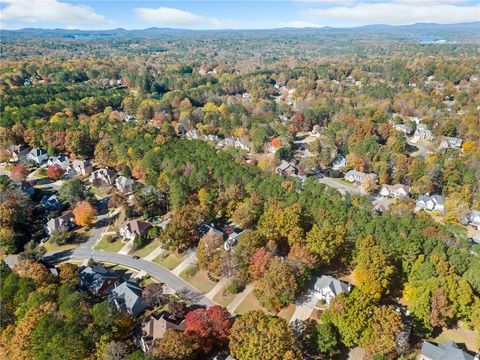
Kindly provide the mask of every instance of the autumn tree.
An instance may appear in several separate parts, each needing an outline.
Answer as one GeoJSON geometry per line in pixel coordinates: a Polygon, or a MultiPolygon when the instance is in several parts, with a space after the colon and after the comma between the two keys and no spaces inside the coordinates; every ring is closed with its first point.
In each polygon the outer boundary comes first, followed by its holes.
{"type": "Polygon", "coordinates": [[[232,356],[239,360],[276,360],[283,359],[287,352],[291,351],[294,347],[295,341],[292,329],[288,325],[284,319],[267,315],[260,311],[252,311],[243,315],[236,319],[230,331],[229,343],[232,356]]]}
{"type": "Polygon", "coordinates": [[[12,270],[19,276],[23,278],[31,278],[38,285],[45,285],[51,281],[51,275],[47,268],[43,265],[39,263],[32,260],[19,260],[15,265],[12,270]]]}
{"type": "Polygon", "coordinates": [[[64,172],[62,168],[58,165],[54,164],[55,165],[49,165],[47,168],[47,176],[51,179],[57,180],[61,178],[63,176],[64,172]]]}
{"type": "Polygon", "coordinates": [[[90,226],[94,221],[96,219],[97,213],[96,209],[87,201],[79,201],[75,206],[72,212],[73,212],[75,219],[76,224],[83,226],[90,226]]]}
{"type": "Polygon", "coordinates": [[[193,360],[197,358],[198,350],[198,346],[192,339],[181,332],[168,329],[163,337],[155,341],[151,353],[160,360],[193,360]]]}
{"type": "Polygon", "coordinates": [[[278,257],[274,257],[271,262],[266,272],[262,276],[259,281],[256,288],[255,293],[260,302],[269,309],[279,311],[284,306],[288,305],[294,301],[298,286],[294,271],[288,264],[281,261],[278,257]]]}
{"type": "Polygon", "coordinates": [[[453,318],[454,314],[453,310],[450,308],[446,294],[444,289],[440,288],[433,292],[430,301],[430,305],[431,311],[429,317],[430,324],[434,327],[443,327],[447,325],[447,321],[453,318]]]}
{"type": "Polygon", "coordinates": [[[208,353],[215,347],[221,348],[227,344],[231,322],[230,312],[217,304],[207,309],[199,309],[191,311],[185,316],[185,328],[184,333],[195,341],[204,353],[208,353]]]}
{"type": "Polygon", "coordinates": [[[142,291],[142,297],[147,307],[154,307],[163,305],[166,301],[166,297],[163,291],[163,284],[159,283],[152,283],[145,285],[142,291]]]}
{"type": "Polygon", "coordinates": [[[357,246],[358,250],[355,260],[356,264],[353,274],[359,289],[368,294],[373,298],[378,300],[388,291],[395,269],[391,264],[387,256],[381,247],[375,244],[375,242],[372,236],[367,236],[366,238],[360,239],[357,246]]]}
{"type": "Polygon", "coordinates": [[[273,259],[272,252],[268,251],[266,247],[262,247],[257,249],[256,249],[250,259],[249,264],[249,272],[255,281],[256,280],[260,279],[267,270],[269,268],[270,264],[273,259]]]}
{"type": "Polygon", "coordinates": [[[78,273],[79,269],[77,265],[76,264],[65,262],[67,263],[62,263],[58,265],[59,275],[60,281],[65,284],[76,286],[79,284],[79,280],[78,273]]]}
{"type": "Polygon", "coordinates": [[[20,164],[16,164],[11,170],[10,175],[13,181],[19,182],[25,180],[29,172],[25,166],[26,165],[20,164]]]}
{"type": "Polygon", "coordinates": [[[307,233],[306,242],[306,246],[311,253],[317,256],[322,263],[328,264],[337,257],[345,241],[346,233],[345,226],[332,224],[330,220],[324,220],[321,225],[314,224],[311,230],[307,233]]]}
{"type": "Polygon", "coordinates": [[[223,234],[214,230],[211,230],[201,238],[199,242],[196,252],[197,257],[200,268],[208,271],[217,276],[221,276],[222,266],[222,256],[225,251],[223,247],[224,242],[223,238],[223,234]]]}
{"type": "Polygon", "coordinates": [[[160,239],[163,245],[168,249],[174,251],[183,251],[197,244],[199,236],[198,228],[202,220],[195,206],[191,205],[186,205],[175,209],[172,219],[161,234],[160,239]]]}

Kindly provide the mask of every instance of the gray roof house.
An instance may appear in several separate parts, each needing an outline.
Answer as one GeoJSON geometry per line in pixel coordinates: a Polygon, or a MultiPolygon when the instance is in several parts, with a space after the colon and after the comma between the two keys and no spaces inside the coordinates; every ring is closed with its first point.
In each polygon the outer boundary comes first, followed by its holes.
{"type": "Polygon", "coordinates": [[[47,223],[46,228],[47,233],[50,235],[65,231],[68,231],[75,227],[75,220],[74,216],[72,212],[68,212],[58,217],[50,219],[47,223]]]}
{"type": "Polygon", "coordinates": [[[114,303],[118,310],[125,310],[129,314],[136,317],[142,313],[145,309],[145,305],[141,296],[142,294],[142,289],[136,282],[132,281],[125,281],[114,287],[110,292],[109,300],[114,303]]]}
{"type": "Polygon", "coordinates": [[[120,176],[115,179],[115,185],[118,190],[122,193],[127,194],[133,192],[134,182],[135,181],[131,179],[124,176],[120,176]]]}
{"type": "Polygon", "coordinates": [[[86,160],[73,160],[71,164],[69,166],[66,171],[66,175],[70,177],[84,176],[88,176],[92,173],[93,169],[91,164],[90,161],[86,160]]]}
{"type": "Polygon", "coordinates": [[[35,148],[30,150],[30,151],[27,155],[27,160],[30,161],[34,162],[39,165],[48,160],[49,156],[45,150],[39,148],[35,148]]]}
{"type": "Polygon", "coordinates": [[[58,196],[54,194],[49,196],[47,195],[46,195],[41,199],[40,204],[41,206],[47,210],[54,210],[59,208],[60,207],[60,203],[57,197],[58,196]]]}
{"type": "Polygon", "coordinates": [[[116,177],[117,176],[115,172],[107,168],[103,168],[95,171],[91,174],[88,180],[92,185],[101,187],[104,186],[112,186],[116,177]]]}
{"type": "Polygon", "coordinates": [[[425,124],[418,124],[416,130],[413,136],[419,139],[431,141],[435,139],[435,137],[432,131],[427,128],[425,124]]]}
{"type": "Polygon", "coordinates": [[[340,154],[338,154],[335,158],[332,163],[332,169],[335,170],[340,170],[346,166],[347,164],[347,162],[345,158],[340,154]]]}
{"type": "Polygon", "coordinates": [[[284,160],[282,160],[280,164],[276,168],[276,173],[282,175],[286,176],[290,176],[297,175],[298,171],[298,170],[295,165],[292,164],[284,160]]]}
{"type": "Polygon", "coordinates": [[[412,132],[412,128],[410,126],[403,124],[397,124],[393,125],[393,127],[394,129],[400,132],[402,132],[407,135],[408,135],[412,132]]]}
{"type": "Polygon", "coordinates": [[[331,276],[326,275],[322,275],[321,277],[317,279],[314,285],[314,289],[318,296],[322,299],[329,303],[331,299],[337,296],[341,293],[346,292],[344,293],[348,293],[352,290],[350,285],[335,278],[331,276]]]}
{"type": "Polygon", "coordinates": [[[441,142],[439,146],[440,149],[456,148],[460,148],[462,144],[463,140],[459,138],[445,136],[441,142]]]}
{"type": "Polygon", "coordinates": [[[442,196],[438,195],[433,195],[431,196],[427,194],[426,195],[422,195],[417,199],[416,204],[416,209],[419,210],[434,211],[438,211],[442,214],[443,214],[445,210],[444,199],[442,196]]]}
{"type": "Polygon", "coordinates": [[[410,192],[410,187],[406,186],[407,185],[398,184],[392,185],[384,184],[381,189],[379,193],[381,196],[397,198],[407,198],[410,192]]]}
{"type": "Polygon", "coordinates": [[[367,174],[356,170],[349,170],[345,175],[345,180],[352,182],[361,182],[368,176],[373,177],[374,179],[378,176],[376,174],[372,173],[367,174]]]}
{"type": "Polygon", "coordinates": [[[80,287],[96,295],[106,295],[109,289],[111,288],[119,281],[120,277],[115,271],[105,269],[102,265],[94,265],[81,268],[79,272],[80,283],[80,287]]]}
{"type": "Polygon", "coordinates": [[[452,341],[448,341],[437,345],[424,341],[422,347],[421,352],[418,359],[421,360],[474,360],[474,356],[471,355],[462,350],[452,341]]]}
{"type": "Polygon", "coordinates": [[[61,155],[62,156],[53,156],[48,159],[47,164],[48,166],[56,165],[60,166],[63,170],[67,170],[70,164],[69,158],[65,156],[61,155]]]}
{"type": "Polygon", "coordinates": [[[480,211],[476,210],[471,210],[468,214],[466,218],[466,223],[473,226],[477,227],[478,230],[480,230],[480,211]]]}

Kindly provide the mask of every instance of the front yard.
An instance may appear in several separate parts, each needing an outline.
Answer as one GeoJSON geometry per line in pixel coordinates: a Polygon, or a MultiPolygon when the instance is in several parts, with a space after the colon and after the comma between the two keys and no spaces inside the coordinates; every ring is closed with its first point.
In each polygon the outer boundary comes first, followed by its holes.
{"type": "Polygon", "coordinates": [[[161,245],[160,240],[158,239],[156,239],[154,240],[142,248],[135,251],[132,250],[128,253],[131,255],[138,256],[141,258],[143,258],[154,250],[161,245]]]}
{"type": "Polygon", "coordinates": [[[227,291],[227,289],[228,285],[223,288],[214,296],[213,300],[224,307],[227,307],[233,300],[237,295],[238,294],[232,294],[227,291]]]}
{"type": "Polygon", "coordinates": [[[235,309],[235,313],[239,314],[240,315],[244,314],[249,311],[260,310],[268,314],[273,315],[275,314],[271,312],[262,306],[253,294],[254,293],[249,293],[242,303],[235,309]]]}
{"type": "Polygon", "coordinates": [[[153,262],[166,268],[169,270],[172,270],[178,266],[186,257],[185,255],[180,256],[175,253],[171,253],[166,256],[163,253],[153,260],[153,262]]]}
{"type": "Polygon", "coordinates": [[[55,252],[62,251],[71,250],[75,248],[80,244],[76,243],[71,243],[63,245],[57,245],[49,240],[42,244],[46,249],[49,252],[55,252]]]}
{"type": "Polygon", "coordinates": [[[120,239],[116,239],[114,242],[110,242],[107,240],[111,238],[110,234],[105,236],[103,236],[101,240],[95,245],[94,249],[97,250],[101,250],[103,251],[116,253],[117,252],[125,245],[120,239]]]}
{"type": "Polygon", "coordinates": [[[209,292],[217,284],[212,281],[208,278],[206,271],[198,270],[193,276],[189,276],[190,268],[186,268],[181,274],[180,272],[180,277],[188,282],[201,292],[205,294],[209,292]]]}

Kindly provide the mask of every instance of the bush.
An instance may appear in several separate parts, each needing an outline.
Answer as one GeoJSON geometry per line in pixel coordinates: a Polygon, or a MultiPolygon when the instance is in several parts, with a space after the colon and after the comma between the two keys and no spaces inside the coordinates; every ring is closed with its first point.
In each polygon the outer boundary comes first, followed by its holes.
{"type": "Polygon", "coordinates": [[[184,273],[186,277],[186,278],[190,278],[194,276],[199,270],[198,264],[194,264],[196,265],[192,265],[187,268],[184,273]]]}
{"type": "Polygon", "coordinates": [[[145,246],[150,242],[146,237],[142,236],[143,237],[137,236],[136,236],[133,242],[133,250],[137,250],[144,247],[145,246]]]}
{"type": "Polygon", "coordinates": [[[54,234],[50,237],[50,241],[58,245],[63,245],[68,243],[71,242],[72,238],[72,234],[66,231],[62,232],[61,232],[54,234]]]}
{"type": "Polygon", "coordinates": [[[163,252],[159,255],[159,259],[162,261],[166,259],[170,254],[169,252],[165,251],[163,252]]]}
{"type": "Polygon", "coordinates": [[[114,237],[109,235],[105,237],[106,242],[109,243],[114,243],[117,239],[114,237]]]}
{"type": "Polygon", "coordinates": [[[326,304],[326,300],[324,299],[320,299],[319,303],[322,305],[325,305],[326,304]]]}
{"type": "Polygon", "coordinates": [[[239,279],[234,279],[228,286],[226,290],[228,291],[226,292],[233,294],[237,294],[241,292],[245,287],[244,283],[239,279]]]}

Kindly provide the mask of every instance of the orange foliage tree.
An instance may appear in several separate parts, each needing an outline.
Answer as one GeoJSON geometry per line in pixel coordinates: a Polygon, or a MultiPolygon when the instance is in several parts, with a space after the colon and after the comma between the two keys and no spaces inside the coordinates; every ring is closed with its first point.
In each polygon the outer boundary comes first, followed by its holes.
{"type": "Polygon", "coordinates": [[[83,226],[87,226],[91,225],[97,216],[97,212],[93,206],[87,201],[79,201],[73,210],[74,218],[75,216],[75,221],[78,225],[83,226]]]}

